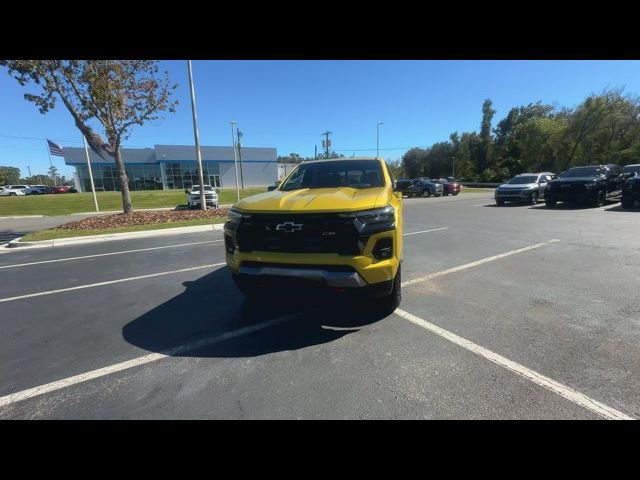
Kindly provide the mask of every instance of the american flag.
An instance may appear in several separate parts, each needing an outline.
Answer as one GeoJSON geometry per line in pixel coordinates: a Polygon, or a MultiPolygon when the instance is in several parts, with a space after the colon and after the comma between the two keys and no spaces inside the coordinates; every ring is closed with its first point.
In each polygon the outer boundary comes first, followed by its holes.
{"type": "Polygon", "coordinates": [[[51,155],[62,156],[63,156],[63,150],[62,146],[50,140],[47,140],[48,145],[49,149],[51,155]]]}

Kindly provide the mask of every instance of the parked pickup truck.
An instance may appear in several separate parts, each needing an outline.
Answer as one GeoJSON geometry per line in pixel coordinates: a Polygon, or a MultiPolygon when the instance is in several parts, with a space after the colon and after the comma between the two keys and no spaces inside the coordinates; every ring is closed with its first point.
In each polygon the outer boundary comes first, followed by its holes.
{"type": "MultiPolygon", "coordinates": [[[[187,195],[187,204],[189,209],[200,208],[201,204],[201,193],[199,185],[193,185],[190,189],[186,189],[185,192],[187,195]]],[[[218,195],[216,189],[210,185],[204,185],[205,202],[207,206],[217,209],[219,205],[218,199],[218,195]]]]}
{"type": "Polygon", "coordinates": [[[274,190],[243,199],[231,209],[224,230],[226,262],[240,291],[251,298],[282,292],[307,294],[325,292],[330,294],[377,297],[367,303],[389,314],[399,305],[401,297],[402,223],[402,193],[395,190],[394,178],[381,158],[349,158],[303,162],[274,190]]]}
{"type": "Polygon", "coordinates": [[[437,183],[423,177],[414,179],[413,183],[405,189],[403,191],[404,194],[410,197],[415,196],[429,197],[433,195],[434,196],[439,196],[443,195],[443,186],[441,183],[437,183]]]}
{"type": "Polygon", "coordinates": [[[606,200],[618,200],[622,194],[622,188],[625,180],[620,166],[613,164],[597,165],[574,167],[560,174],[558,178],[548,183],[545,195],[545,205],[550,208],[554,207],[558,201],[572,203],[587,203],[595,207],[603,206],[606,200]]]}

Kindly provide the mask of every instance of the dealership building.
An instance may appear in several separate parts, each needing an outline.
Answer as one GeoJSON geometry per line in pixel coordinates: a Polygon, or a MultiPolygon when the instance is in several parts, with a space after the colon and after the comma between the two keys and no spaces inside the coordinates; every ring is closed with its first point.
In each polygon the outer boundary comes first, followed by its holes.
{"type": "MultiPolygon", "coordinates": [[[[195,150],[195,146],[163,145],[155,145],[154,148],[122,148],[121,150],[131,190],[148,190],[183,189],[199,183],[195,150]]],[[[276,148],[241,147],[242,164],[238,160],[239,184],[242,179],[245,187],[264,187],[273,184],[279,177],[276,148]]],[[[233,147],[201,146],[204,179],[205,183],[222,188],[235,188],[236,184],[233,147]]],[[[121,182],[113,159],[105,154],[104,160],[90,149],[89,154],[95,187],[96,191],[111,191],[120,190],[121,182]]],[[[81,191],[91,191],[88,170],[84,148],[73,148],[65,147],[63,151],[65,164],[76,167],[75,177],[76,187],[81,191]]]]}

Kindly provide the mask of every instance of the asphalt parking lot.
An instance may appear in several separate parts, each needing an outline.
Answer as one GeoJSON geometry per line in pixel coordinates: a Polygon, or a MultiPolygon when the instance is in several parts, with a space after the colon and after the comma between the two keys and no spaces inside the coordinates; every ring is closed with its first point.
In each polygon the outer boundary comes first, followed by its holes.
{"type": "Polygon", "coordinates": [[[269,419],[607,419],[640,417],[640,243],[640,211],[623,211],[616,202],[600,208],[525,206],[495,207],[490,193],[462,194],[456,197],[406,199],[402,306],[387,318],[338,302],[334,304],[301,304],[295,300],[256,307],[246,302],[233,284],[225,267],[221,231],[0,253],[0,306],[3,334],[0,338],[0,419],[162,418],[269,419]]]}

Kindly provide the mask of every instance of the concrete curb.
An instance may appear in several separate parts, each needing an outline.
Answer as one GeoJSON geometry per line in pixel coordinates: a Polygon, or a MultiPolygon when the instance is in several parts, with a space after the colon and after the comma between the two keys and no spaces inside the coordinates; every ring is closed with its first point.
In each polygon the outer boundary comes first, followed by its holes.
{"type": "Polygon", "coordinates": [[[132,239],[169,235],[193,233],[219,230],[223,230],[223,223],[218,224],[200,225],[188,227],[181,227],[160,229],[136,232],[129,232],[77,237],[73,237],[40,241],[24,242],[20,241],[22,237],[12,240],[3,249],[20,249],[41,248],[68,245],[96,243],[115,240],[132,239]]]}
{"type": "MultiPolygon", "coordinates": [[[[185,205],[179,205],[181,206],[171,207],[147,208],[138,208],[134,209],[134,212],[142,211],[185,211],[189,209],[185,205]],[[176,207],[184,207],[179,210],[176,207]]],[[[83,212],[79,212],[68,214],[71,215],[94,215],[111,214],[115,214],[122,213],[122,210],[116,210],[118,211],[83,212]]],[[[220,204],[218,208],[231,208],[234,204],[220,204]]],[[[0,217],[1,218],[9,218],[7,217],[0,217]]],[[[43,217],[41,214],[39,217],[43,217]]],[[[14,218],[20,218],[19,216],[14,218]]]]}
{"type": "Polygon", "coordinates": [[[33,218],[44,218],[44,215],[26,215],[22,216],[0,216],[0,220],[5,219],[14,219],[33,218]]]}

